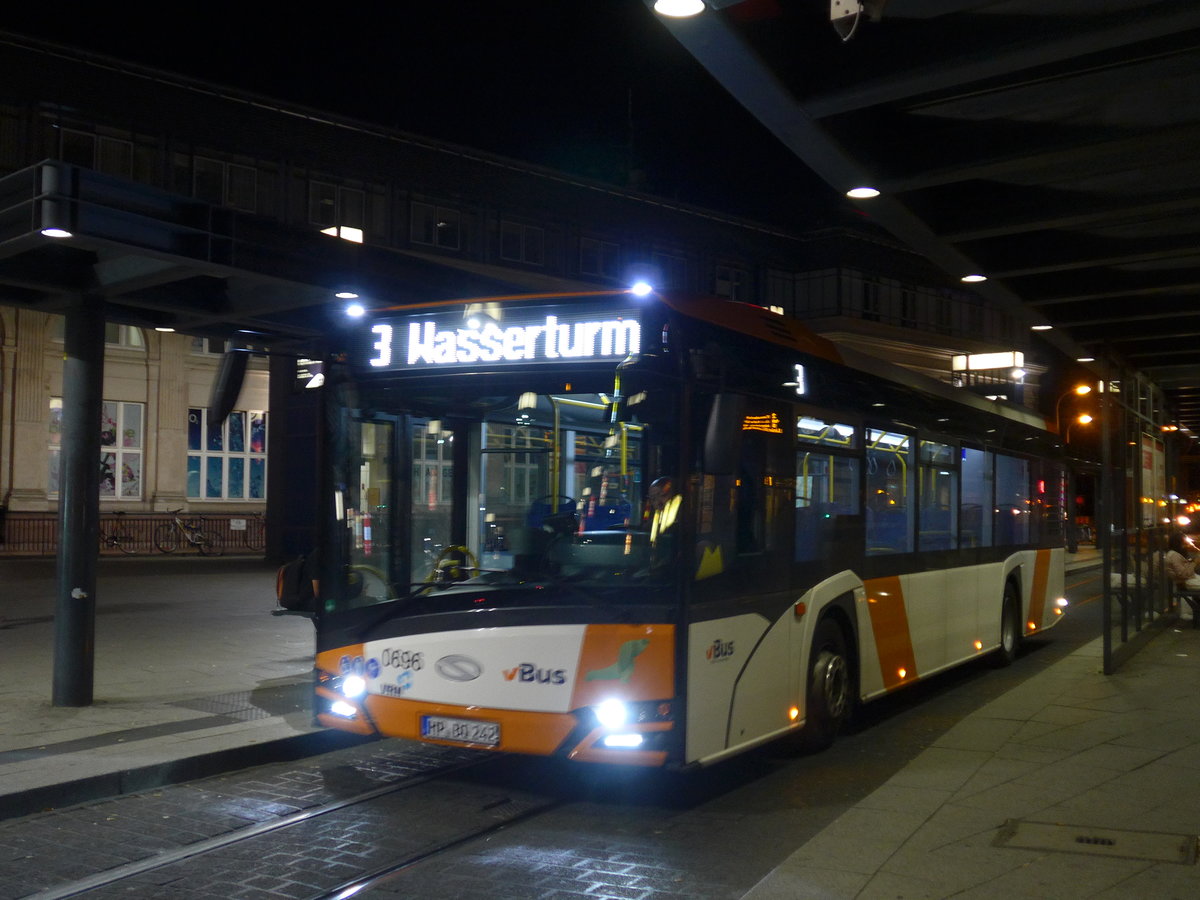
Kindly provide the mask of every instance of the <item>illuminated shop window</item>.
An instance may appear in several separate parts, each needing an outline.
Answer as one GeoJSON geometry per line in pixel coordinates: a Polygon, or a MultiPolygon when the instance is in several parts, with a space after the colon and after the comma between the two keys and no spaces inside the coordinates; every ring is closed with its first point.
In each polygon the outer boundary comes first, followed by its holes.
{"type": "Polygon", "coordinates": [[[210,500],[265,500],[267,412],[234,410],[222,425],[209,422],[207,408],[190,408],[188,412],[187,435],[188,445],[186,494],[189,499],[210,500]]]}

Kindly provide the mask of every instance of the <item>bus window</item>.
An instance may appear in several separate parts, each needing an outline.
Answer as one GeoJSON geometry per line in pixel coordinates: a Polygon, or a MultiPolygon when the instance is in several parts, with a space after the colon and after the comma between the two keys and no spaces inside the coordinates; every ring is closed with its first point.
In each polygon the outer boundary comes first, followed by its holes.
{"type": "Polygon", "coordinates": [[[930,441],[920,441],[918,483],[918,493],[920,500],[918,544],[918,550],[948,550],[957,548],[957,472],[954,449],[951,445],[930,441]]]}
{"type": "Polygon", "coordinates": [[[866,515],[866,551],[868,555],[879,555],[913,551],[913,506],[911,502],[914,471],[912,456],[913,438],[907,434],[871,429],[867,429],[866,515]]]}
{"type": "Polygon", "coordinates": [[[427,576],[446,547],[451,545],[451,516],[453,504],[454,467],[453,456],[456,433],[448,429],[443,421],[434,419],[418,419],[412,426],[411,524],[413,537],[410,562],[413,580],[421,580],[427,576]]]}
{"type": "Polygon", "coordinates": [[[993,506],[992,487],[993,483],[992,456],[990,452],[964,447],[961,453],[961,476],[962,490],[960,511],[961,543],[964,548],[970,548],[990,546],[992,540],[993,506]]]}
{"type": "Polygon", "coordinates": [[[856,429],[850,425],[832,424],[811,416],[801,416],[797,422],[797,442],[795,516],[795,561],[800,562],[832,558],[836,543],[845,536],[846,517],[860,517],[859,484],[859,461],[857,457],[817,448],[852,448],[858,446],[856,429]]]}
{"type": "Polygon", "coordinates": [[[345,514],[350,538],[348,583],[354,605],[391,600],[390,581],[394,563],[392,553],[394,525],[392,489],[394,422],[358,422],[358,446],[357,491],[351,491],[347,499],[345,514]]]}
{"type": "Polygon", "coordinates": [[[996,454],[996,469],[995,542],[997,546],[1029,543],[1031,512],[1029,462],[1025,459],[996,454]]]}

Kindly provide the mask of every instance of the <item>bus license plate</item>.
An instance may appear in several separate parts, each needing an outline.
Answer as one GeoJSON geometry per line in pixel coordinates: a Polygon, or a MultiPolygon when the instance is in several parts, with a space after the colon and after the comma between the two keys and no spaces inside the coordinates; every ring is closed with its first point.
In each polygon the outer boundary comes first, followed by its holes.
{"type": "Polygon", "coordinates": [[[498,746],[500,738],[500,723],[487,721],[436,716],[421,716],[421,735],[430,739],[491,747],[498,746]]]}

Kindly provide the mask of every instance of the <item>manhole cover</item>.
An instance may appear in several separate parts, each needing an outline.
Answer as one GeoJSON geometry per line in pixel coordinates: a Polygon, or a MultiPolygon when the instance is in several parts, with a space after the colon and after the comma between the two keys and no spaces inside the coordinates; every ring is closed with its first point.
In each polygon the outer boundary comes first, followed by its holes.
{"type": "Polygon", "coordinates": [[[994,845],[1014,848],[1079,853],[1111,857],[1194,865],[1197,860],[1197,835],[1123,830],[1057,823],[1036,822],[1010,819],[1001,827],[994,845]]]}

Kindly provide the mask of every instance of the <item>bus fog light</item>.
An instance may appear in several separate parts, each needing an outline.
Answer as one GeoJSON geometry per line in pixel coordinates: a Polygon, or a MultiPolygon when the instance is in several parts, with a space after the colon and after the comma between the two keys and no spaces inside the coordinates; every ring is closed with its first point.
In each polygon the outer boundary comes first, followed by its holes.
{"type": "Polygon", "coordinates": [[[643,742],[643,735],[634,733],[622,733],[620,734],[611,734],[604,737],[602,743],[605,747],[616,748],[631,749],[639,747],[643,742]]]}
{"type": "Polygon", "coordinates": [[[343,681],[341,687],[341,693],[348,698],[354,698],[362,696],[366,691],[366,681],[361,676],[355,675],[348,675],[343,681]]]}
{"type": "Polygon", "coordinates": [[[356,708],[352,705],[343,700],[337,700],[332,703],[330,707],[330,713],[345,718],[354,718],[357,712],[356,708]]]}
{"type": "Polygon", "coordinates": [[[625,724],[628,719],[628,711],[625,703],[617,699],[610,698],[599,704],[595,709],[595,714],[599,722],[603,727],[611,729],[619,728],[625,724]]]}

